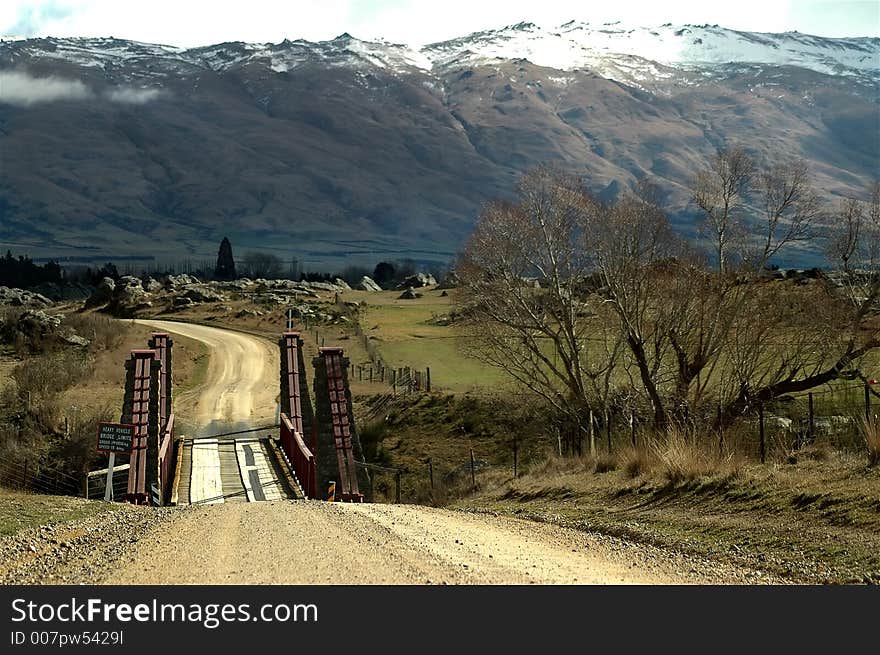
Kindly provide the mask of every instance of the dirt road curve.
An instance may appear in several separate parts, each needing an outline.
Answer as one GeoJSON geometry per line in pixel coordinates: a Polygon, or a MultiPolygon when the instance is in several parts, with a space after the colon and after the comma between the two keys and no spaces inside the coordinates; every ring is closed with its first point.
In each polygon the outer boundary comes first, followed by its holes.
{"type": "Polygon", "coordinates": [[[202,430],[214,425],[253,426],[274,420],[278,393],[278,350],[268,341],[245,334],[211,327],[167,321],[142,320],[138,322],[153,329],[186,336],[206,344],[210,351],[210,361],[205,385],[193,393],[183,394],[175,399],[177,414],[182,409],[192,410],[191,418],[202,430]]]}
{"type": "Polygon", "coordinates": [[[746,573],[670,555],[647,546],[634,546],[616,539],[507,518],[404,505],[354,505],[313,501],[280,501],[251,504],[229,504],[192,508],[139,541],[126,558],[143,566],[117,568],[101,582],[113,584],[584,584],[741,583],[749,580],[746,573]]]}

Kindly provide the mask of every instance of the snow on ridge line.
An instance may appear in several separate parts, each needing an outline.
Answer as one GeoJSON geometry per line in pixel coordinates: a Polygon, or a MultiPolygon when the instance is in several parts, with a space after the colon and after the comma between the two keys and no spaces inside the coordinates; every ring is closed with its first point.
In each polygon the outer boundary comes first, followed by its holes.
{"type": "Polygon", "coordinates": [[[738,31],[707,25],[664,25],[653,28],[623,26],[620,22],[596,24],[570,21],[556,27],[546,28],[530,23],[521,23],[496,30],[486,30],[417,49],[384,41],[364,41],[344,34],[332,40],[316,42],[302,40],[257,44],[237,42],[186,48],[108,38],[31,39],[24,41],[36,50],[44,40],[53,44],[53,50],[41,49],[44,56],[73,59],[84,65],[101,66],[100,61],[118,61],[153,56],[218,70],[253,61],[265,61],[267,66],[277,72],[289,70],[313,57],[332,65],[367,65],[399,71],[412,68],[430,71],[434,68],[475,61],[524,58],[535,64],[565,71],[581,68],[598,70],[617,67],[625,60],[636,58],[645,62],[647,72],[653,62],[672,68],[689,69],[734,63],[748,63],[797,66],[828,74],[880,76],[880,39],[871,37],[847,38],[828,38],[792,32],[777,34],[738,31]]]}

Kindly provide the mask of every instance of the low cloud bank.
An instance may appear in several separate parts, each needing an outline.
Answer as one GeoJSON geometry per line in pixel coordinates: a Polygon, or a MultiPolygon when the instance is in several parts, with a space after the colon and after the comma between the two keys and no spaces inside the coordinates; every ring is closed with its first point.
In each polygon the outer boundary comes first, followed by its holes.
{"type": "Polygon", "coordinates": [[[0,102],[8,104],[23,106],[29,106],[37,103],[70,100],[83,100],[92,96],[91,91],[80,81],[54,77],[36,78],[24,73],[16,72],[0,72],[0,102]]]}
{"type": "MultiPolygon", "coordinates": [[[[0,72],[0,103],[27,107],[39,103],[65,101],[81,101],[100,97],[80,80],[53,77],[35,77],[23,72],[14,71],[10,72],[0,72]]],[[[130,105],[142,105],[155,100],[164,93],[159,89],[121,86],[106,91],[100,95],[101,99],[116,103],[130,105]]]]}

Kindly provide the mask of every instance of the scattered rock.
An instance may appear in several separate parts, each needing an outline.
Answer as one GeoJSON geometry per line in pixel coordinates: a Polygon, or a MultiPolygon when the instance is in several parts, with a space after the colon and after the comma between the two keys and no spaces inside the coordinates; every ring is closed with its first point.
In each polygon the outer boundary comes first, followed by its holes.
{"type": "Polygon", "coordinates": [[[358,284],[354,287],[359,290],[370,292],[375,292],[382,291],[382,288],[371,278],[365,275],[358,284]]]}

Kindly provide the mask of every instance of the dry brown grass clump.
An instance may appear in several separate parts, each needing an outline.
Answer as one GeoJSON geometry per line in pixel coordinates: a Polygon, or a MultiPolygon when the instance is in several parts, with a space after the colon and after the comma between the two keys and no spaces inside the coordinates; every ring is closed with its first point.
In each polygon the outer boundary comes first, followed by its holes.
{"type": "Polygon", "coordinates": [[[618,465],[616,456],[607,453],[599,456],[596,461],[594,468],[594,472],[598,474],[609,472],[616,470],[618,465]]]}
{"type": "Polygon", "coordinates": [[[861,420],[860,428],[866,449],[870,467],[876,465],[880,462],[880,421],[876,418],[866,418],[861,420]]]}
{"type": "Polygon", "coordinates": [[[730,478],[738,476],[743,463],[733,455],[721,456],[714,444],[699,439],[696,434],[674,427],[667,430],[663,436],[653,443],[652,450],[663,476],[672,484],[680,484],[694,481],[707,476],[718,475],[730,478]]]}
{"type": "Polygon", "coordinates": [[[648,472],[652,469],[652,464],[649,452],[643,447],[633,447],[631,446],[624,451],[621,456],[622,466],[623,470],[628,477],[632,478],[636,478],[648,472]]]}

